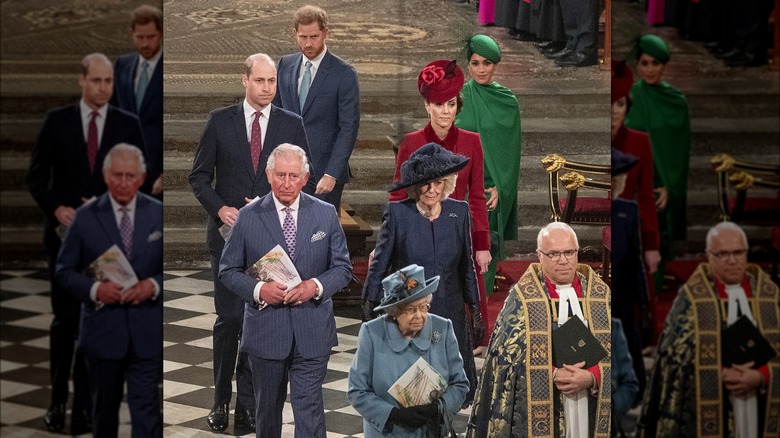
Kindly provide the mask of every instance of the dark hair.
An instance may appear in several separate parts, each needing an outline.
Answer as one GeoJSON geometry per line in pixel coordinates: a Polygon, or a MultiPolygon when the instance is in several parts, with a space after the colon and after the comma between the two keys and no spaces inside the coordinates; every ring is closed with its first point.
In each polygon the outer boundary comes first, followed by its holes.
{"type": "Polygon", "coordinates": [[[148,5],[141,5],[132,12],[130,26],[131,30],[134,30],[136,25],[144,25],[154,21],[157,30],[162,32],[162,11],[154,6],[148,5]]]}

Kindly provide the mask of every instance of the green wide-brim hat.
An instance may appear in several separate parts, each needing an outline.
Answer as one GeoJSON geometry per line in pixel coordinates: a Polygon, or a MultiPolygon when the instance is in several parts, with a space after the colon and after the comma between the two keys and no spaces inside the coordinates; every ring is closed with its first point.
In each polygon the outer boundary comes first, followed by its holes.
{"type": "Polygon", "coordinates": [[[667,64],[671,57],[668,45],[658,36],[651,34],[646,34],[641,36],[638,42],[639,47],[642,53],[645,53],[657,59],[662,63],[667,64]]]}
{"type": "Polygon", "coordinates": [[[469,61],[472,54],[476,53],[494,63],[500,62],[501,58],[501,50],[495,40],[488,36],[483,34],[477,34],[470,38],[467,43],[467,56],[469,61]]]}

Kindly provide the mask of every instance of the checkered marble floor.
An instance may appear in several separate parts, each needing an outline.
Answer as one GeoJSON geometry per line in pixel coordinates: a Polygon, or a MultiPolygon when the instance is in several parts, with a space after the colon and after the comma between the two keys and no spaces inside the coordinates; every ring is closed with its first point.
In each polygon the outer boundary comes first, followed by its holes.
{"type": "MultiPolygon", "coordinates": [[[[41,270],[0,271],[0,428],[0,435],[13,438],[58,436],[45,431],[42,419],[49,402],[48,330],[51,322],[49,285],[46,272],[41,270]]],[[[215,318],[213,307],[213,286],[210,270],[187,270],[166,271],[164,282],[164,378],[163,387],[164,437],[198,437],[221,436],[209,430],[204,420],[213,404],[212,329],[215,318]]],[[[358,308],[337,307],[335,311],[339,345],[333,349],[323,390],[325,399],[326,423],[329,438],[362,437],[362,419],[346,400],[347,375],[356,349],[360,321],[358,308]]],[[[283,437],[293,437],[294,427],[291,405],[287,402],[283,414],[283,437]]],[[[120,437],[130,437],[130,420],[127,405],[123,402],[120,413],[120,437]]],[[[456,417],[456,429],[461,437],[470,412],[464,409],[456,417]]],[[[227,433],[234,434],[232,414],[227,433]]],[[[481,368],[482,360],[477,357],[477,367],[481,368]]]]}

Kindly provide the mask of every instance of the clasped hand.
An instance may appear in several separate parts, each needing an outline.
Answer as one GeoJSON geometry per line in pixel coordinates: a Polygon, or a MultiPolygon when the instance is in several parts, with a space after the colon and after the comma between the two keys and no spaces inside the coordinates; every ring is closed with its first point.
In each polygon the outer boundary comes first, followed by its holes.
{"type": "Polygon", "coordinates": [[[284,284],[273,281],[265,283],[261,288],[259,293],[262,300],[269,305],[277,305],[281,304],[288,305],[299,305],[311,299],[316,295],[317,287],[313,280],[306,280],[288,291],[284,284]]]}
{"type": "Polygon", "coordinates": [[[557,389],[566,395],[573,396],[582,390],[590,388],[593,384],[594,379],[592,374],[584,368],[586,362],[582,361],[572,365],[564,365],[563,368],[558,368],[553,380],[557,389]]]}
{"type": "Polygon", "coordinates": [[[434,422],[438,417],[438,402],[433,402],[428,404],[416,406],[393,408],[389,418],[392,422],[400,425],[414,428],[418,428],[424,426],[430,422],[434,422]]]}
{"type": "Polygon", "coordinates": [[[112,305],[116,304],[127,305],[137,305],[151,298],[154,294],[154,286],[150,280],[146,279],[140,281],[128,289],[123,291],[122,286],[110,281],[104,281],[98,287],[96,295],[97,300],[105,305],[112,305]]]}
{"type": "Polygon", "coordinates": [[[761,386],[763,381],[763,377],[759,371],[753,369],[754,363],[753,361],[740,365],[735,364],[731,367],[725,368],[722,373],[724,383],[727,389],[737,397],[741,398],[747,396],[749,392],[761,386]]]}

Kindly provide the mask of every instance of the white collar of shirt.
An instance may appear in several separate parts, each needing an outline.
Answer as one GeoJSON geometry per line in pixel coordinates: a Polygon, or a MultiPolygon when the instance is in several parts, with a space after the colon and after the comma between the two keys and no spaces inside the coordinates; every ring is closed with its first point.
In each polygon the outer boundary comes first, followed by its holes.
{"type": "Polygon", "coordinates": [[[313,59],[308,59],[305,55],[301,54],[302,59],[298,77],[298,83],[299,89],[305,70],[305,65],[308,60],[312,63],[311,70],[311,81],[313,82],[316,74],[322,61],[324,57],[327,52],[327,47],[325,46],[322,51],[318,56],[313,59]]]}
{"type": "Polygon", "coordinates": [[[153,73],[161,57],[162,53],[162,47],[158,51],[152,58],[148,59],[144,58],[139,52],[138,57],[138,62],[136,70],[136,83],[140,77],[142,69],[140,68],[142,63],[145,61],[149,64],[147,73],[150,81],[153,73]]]}
{"type": "Polygon", "coordinates": [[[584,322],[584,317],[582,311],[576,292],[570,283],[563,285],[556,285],[556,290],[559,295],[559,307],[558,320],[561,325],[569,320],[569,310],[571,307],[572,315],[580,317],[584,322]]]}
{"type": "MultiPolygon", "coordinates": [[[[245,124],[247,132],[247,139],[248,143],[251,143],[251,138],[252,124],[254,120],[254,114],[257,110],[251,106],[245,97],[243,104],[243,108],[245,119],[245,124]]],[[[259,111],[262,115],[259,121],[261,130],[261,144],[264,144],[266,133],[268,126],[271,108],[271,104],[269,104],[259,111]]]]}
{"type": "MultiPolygon", "coordinates": [[[[82,125],[83,133],[85,142],[88,142],[88,128],[93,110],[86,104],[82,98],[79,103],[82,125]]],[[[97,128],[98,140],[98,149],[100,145],[108,109],[108,103],[97,109],[98,115],[95,120],[97,128]]]]}
{"type": "Polygon", "coordinates": [[[121,226],[121,220],[123,213],[119,209],[123,207],[127,208],[127,212],[130,219],[131,224],[134,224],[134,215],[136,208],[137,199],[137,195],[133,197],[133,198],[127,205],[123,206],[114,199],[109,192],[109,198],[112,206],[112,210],[114,213],[118,228],[122,227],[121,226]]]}
{"type": "MultiPolygon", "coordinates": [[[[281,226],[284,227],[284,220],[286,213],[282,210],[287,207],[280,202],[272,192],[271,193],[280,222],[281,226]]],[[[295,223],[297,228],[297,218],[299,209],[300,199],[300,195],[295,200],[289,207],[292,209],[291,214],[295,223]]]]}
{"type": "Polygon", "coordinates": [[[728,297],[727,314],[727,325],[730,325],[737,321],[740,312],[755,323],[753,317],[745,292],[741,284],[725,284],[724,287],[728,297]]]}

